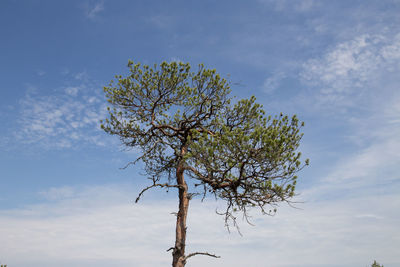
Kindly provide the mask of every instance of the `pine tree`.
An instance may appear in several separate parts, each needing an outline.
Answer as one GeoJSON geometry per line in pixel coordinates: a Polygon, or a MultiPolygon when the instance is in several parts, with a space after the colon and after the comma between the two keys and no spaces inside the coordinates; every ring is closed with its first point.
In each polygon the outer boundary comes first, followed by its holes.
{"type": "Polygon", "coordinates": [[[242,213],[247,219],[248,209],[258,207],[264,214],[274,214],[278,202],[289,202],[295,193],[297,174],[309,161],[300,162],[301,153],[297,151],[302,134],[299,129],[304,125],[294,116],[290,118],[281,114],[274,117],[265,115],[262,105],[255,102],[255,97],[243,99],[232,105],[229,83],[213,70],[206,69],[201,64],[196,72],[192,72],[189,64],[164,62],[153,67],[134,63],[130,60],[128,65],[130,72],[126,77],[116,75],[117,83],[112,82],[104,90],[109,103],[109,115],[101,126],[107,133],[118,136],[126,147],[139,149],[142,155],[132,163],[141,160],[152,183],[138,194],[136,202],[141,198],[144,192],[152,188],[159,187],[169,190],[173,188],[178,190],[179,204],[176,225],[176,240],[172,250],[174,267],[184,267],[188,258],[198,255],[218,256],[205,252],[197,252],[186,254],[186,221],[190,200],[197,195],[204,197],[210,195],[226,201],[226,208],[222,213],[227,227],[231,221],[236,226],[236,213],[242,213]],[[184,174],[188,175],[189,182],[184,174]]]}
{"type": "Polygon", "coordinates": [[[380,263],[375,262],[377,261],[375,259],[374,262],[371,266],[372,267],[383,267],[385,266],[378,264],[380,263]]]}

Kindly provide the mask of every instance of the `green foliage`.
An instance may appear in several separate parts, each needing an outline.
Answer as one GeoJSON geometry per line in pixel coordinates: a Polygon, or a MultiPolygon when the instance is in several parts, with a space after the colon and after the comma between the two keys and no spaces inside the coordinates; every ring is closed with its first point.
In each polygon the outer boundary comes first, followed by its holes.
{"type": "Polygon", "coordinates": [[[178,165],[195,180],[195,186],[192,193],[200,193],[205,197],[208,193],[227,201],[227,209],[223,213],[226,219],[233,218],[234,211],[241,211],[246,215],[247,208],[257,206],[265,213],[273,212],[277,202],[287,201],[295,195],[296,173],[309,163],[307,159],[304,163],[300,159],[301,153],[297,151],[302,135],[299,130],[304,124],[299,121],[296,116],[290,118],[282,114],[274,117],[266,116],[262,106],[255,102],[257,98],[243,99],[232,105],[229,83],[213,70],[206,69],[201,64],[196,72],[192,72],[189,63],[164,62],[150,67],[129,61],[128,65],[130,73],[125,77],[116,75],[117,83],[112,82],[104,90],[110,104],[109,115],[101,126],[107,133],[119,136],[123,144],[128,147],[135,147],[141,149],[141,155],[137,160],[143,161],[154,186],[168,187],[179,187],[174,179],[178,165]],[[272,210],[265,210],[266,206],[273,206],[272,210]],[[168,178],[164,184],[159,182],[164,178],[168,178]]]}
{"type": "Polygon", "coordinates": [[[383,267],[385,266],[378,264],[380,263],[375,262],[377,261],[375,259],[374,262],[371,266],[372,267],[383,267]]]}

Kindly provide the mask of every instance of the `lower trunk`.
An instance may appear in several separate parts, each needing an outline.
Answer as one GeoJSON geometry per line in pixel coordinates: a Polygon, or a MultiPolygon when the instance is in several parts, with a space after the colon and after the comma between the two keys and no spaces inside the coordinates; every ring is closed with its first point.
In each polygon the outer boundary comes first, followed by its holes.
{"type": "Polygon", "coordinates": [[[188,211],[189,201],[188,192],[188,188],[186,183],[184,179],[183,170],[182,166],[178,166],[177,171],[177,184],[180,186],[179,191],[179,210],[177,214],[176,231],[176,237],[175,246],[173,250],[173,258],[172,267],[184,267],[186,263],[185,256],[186,227],[186,220],[188,211]]]}

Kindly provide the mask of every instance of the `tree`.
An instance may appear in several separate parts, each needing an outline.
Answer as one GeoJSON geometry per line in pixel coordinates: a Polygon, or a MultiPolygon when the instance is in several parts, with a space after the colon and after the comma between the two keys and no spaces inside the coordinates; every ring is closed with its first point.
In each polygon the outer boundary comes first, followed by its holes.
{"type": "Polygon", "coordinates": [[[371,266],[372,267],[383,267],[385,266],[378,264],[380,263],[375,262],[377,261],[375,259],[374,262],[371,266]]]}
{"type": "Polygon", "coordinates": [[[176,225],[176,238],[174,247],[170,248],[173,258],[172,267],[184,267],[187,259],[196,255],[218,256],[205,252],[185,253],[186,235],[186,221],[190,200],[196,195],[202,195],[203,199],[208,195],[212,195],[227,202],[226,210],[220,213],[225,216],[226,227],[231,222],[236,226],[236,214],[241,213],[247,218],[249,207],[259,207],[262,213],[270,214],[275,212],[277,203],[284,201],[288,202],[294,195],[297,176],[296,173],[309,163],[307,159],[305,163],[300,162],[300,152],[296,152],[302,135],[299,129],[304,125],[294,116],[290,118],[281,114],[274,117],[266,116],[262,106],[255,102],[255,97],[241,100],[234,104],[231,103],[229,83],[213,70],[207,69],[202,65],[193,73],[189,64],[164,62],[153,67],[128,62],[130,74],[125,77],[116,75],[117,83],[112,82],[104,89],[108,102],[112,105],[108,109],[109,115],[102,123],[102,127],[107,133],[118,136],[126,147],[140,149],[141,155],[131,164],[142,161],[152,183],[138,194],[136,202],[140,199],[144,192],[155,187],[178,189],[179,203],[176,225]],[[186,181],[185,173],[189,176],[190,182],[186,181]]]}

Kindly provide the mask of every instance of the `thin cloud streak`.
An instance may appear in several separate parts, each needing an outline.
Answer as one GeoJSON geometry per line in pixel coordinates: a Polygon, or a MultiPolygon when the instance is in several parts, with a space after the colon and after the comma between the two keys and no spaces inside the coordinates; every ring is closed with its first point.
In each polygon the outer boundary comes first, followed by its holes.
{"type": "Polygon", "coordinates": [[[100,12],[104,10],[104,3],[105,2],[101,1],[96,3],[92,6],[89,6],[89,4],[86,4],[85,8],[86,12],[86,16],[90,19],[94,19],[100,12]]]}
{"type": "Polygon", "coordinates": [[[263,91],[268,94],[272,94],[274,92],[279,88],[281,82],[285,77],[286,79],[285,73],[281,72],[278,72],[274,73],[264,81],[263,86],[263,91]]]}

